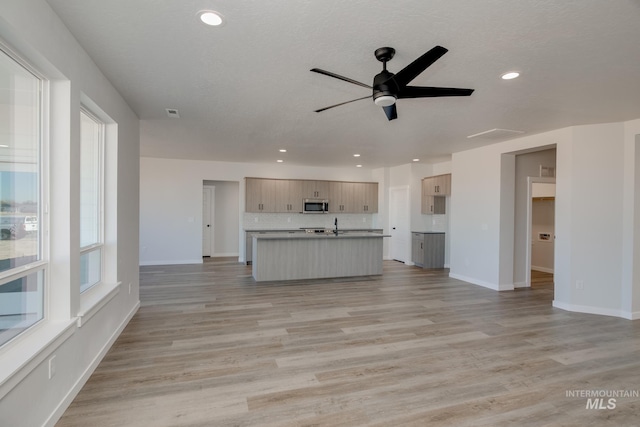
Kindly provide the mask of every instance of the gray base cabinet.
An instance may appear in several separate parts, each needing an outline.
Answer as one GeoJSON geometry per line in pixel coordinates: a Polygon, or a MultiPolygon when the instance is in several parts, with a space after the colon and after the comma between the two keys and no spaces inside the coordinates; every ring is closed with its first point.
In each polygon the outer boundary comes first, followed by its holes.
{"type": "Polygon", "coordinates": [[[423,268],[444,268],[445,242],[445,232],[412,232],[412,262],[416,265],[423,268]]]}

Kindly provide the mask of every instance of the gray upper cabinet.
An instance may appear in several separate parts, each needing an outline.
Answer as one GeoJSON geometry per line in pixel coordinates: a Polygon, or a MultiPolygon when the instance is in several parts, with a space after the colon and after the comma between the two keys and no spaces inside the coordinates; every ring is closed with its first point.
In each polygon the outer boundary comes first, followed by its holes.
{"type": "Polygon", "coordinates": [[[422,189],[421,212],[424,214],[445,214],[446,206],[446,199],[445,197],[451,193],[451,174],[447,174],[437,176],[424,178],[422,181],[422,189]]]}
{"type": "Polygon", "coordinates": [[[359,182],[357,183],[348,183],[353,185],[353,192],[351,208],[350,212],[355,213],[378,213],[378,183],[371,183],[359,182]]]}
{"type": "Polygon", "coordinates": [[[300,213],[302,209],[302,200],[316,198],[329,200],[329,213],[378,213],[378,183],[305,180],[268,179],[258,178],[246,178],[246,212],[263,213],[271,212],[280,213],[300,213]]]}
{"type": "Polygon", "coordinates": [[[365,213],[378,213],[378,183],[364,183],[364,201],[363,205],[365,213]]]}
{"type": "Polygon", "coordinates": [[[275,197],[276,197],[275,212],[282,213],[300,213],[302,210],[302,201],[303,183],[299,180],[276,180],[275,197]]]}
{"type": "Polygon", "coordinates": [[[331,181],[329,184],[329,213],[343,213],[350,212],[353,195],[353,183],[335,181],[331,181]]]}
{"type": "Polygon", "coordinates": [[[451,174],[446,174],[430,177],[425,178],[422,180],[423,194],[429,196],[443,196],[450,195],[451,189],[451,174]]]}
{"type": "Polygon", "coordinates": [[[276,212],[276,180],[270,179],[246,178],[246,212],[276,212]]]}
{"type": "Polygon", "coordinates": [[[329,181],[329,213],[378,213],[378,183],[350,182],[345,182],[329,181]]]}
{"type": "Polygon", "coordinates": [[[303,185],[302,189],[303,193],[303,198],[316,199],[328,199],[329,195],[329,182],[327,181],[305,180],[301,180],[303,185]]]}
{"type": "Polygon", "coordinates": [[[421,212],[424,214],[431,214],[429,215],[438,214],[446,214],[446,201],[445,196],[429,196],[423,194],[422,199],[422,208],[421,212]]]}

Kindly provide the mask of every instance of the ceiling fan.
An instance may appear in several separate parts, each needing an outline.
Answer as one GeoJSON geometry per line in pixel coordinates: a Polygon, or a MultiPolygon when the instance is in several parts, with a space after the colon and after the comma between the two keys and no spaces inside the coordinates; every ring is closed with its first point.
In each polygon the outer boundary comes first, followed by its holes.
{"type": "MultiPolygon", "coordinates": [[[[389,121],[397,118],[396,100],[406,98],[444,97],[453,96],[469,96],[473,93],[474,89],[408,86],[409,83],[447,52],[447,48],[436,46],[415,60],[407,66],[395,74],[388,71],[386,65],[393,57],[396,49],[389,47],[384,47],[374,50],[375,57],[383,63],[383,70],[374,77],[372,86],[357,81],[334,73],[313,67],[310,71],[325,75],[373,90],[373,99],[375,104],[382,107],[389,121]]],[[[365,99],[371,96],[366,96],[319,109],[314,112],[320,112],[349,103],[365,99]]]]}

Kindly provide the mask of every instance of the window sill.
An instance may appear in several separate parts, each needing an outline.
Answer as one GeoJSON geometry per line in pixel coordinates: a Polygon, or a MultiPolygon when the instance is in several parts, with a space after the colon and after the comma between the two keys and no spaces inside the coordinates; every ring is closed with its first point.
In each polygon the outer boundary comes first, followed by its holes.
{"type": "Polygon", "coordinates": [[[15,343],[9,343],[0,355],[2,362],[0,366],[0,401],[7,394],[39,365],[44,361],[75,332],[75,319],[63,321],[43,321],[42,325],[34,326],[34,331],[28,331],[25,336],[19,337],[15,343]]]}
{"type": "Polygon", "coordinates": [[[119,293],[122,281],[115,283],[102,283],[94,286],[83,293],[80,298],[80,310],[77,315],[77,326],[80,328],[87,322],[104,306],[119,293]]]}

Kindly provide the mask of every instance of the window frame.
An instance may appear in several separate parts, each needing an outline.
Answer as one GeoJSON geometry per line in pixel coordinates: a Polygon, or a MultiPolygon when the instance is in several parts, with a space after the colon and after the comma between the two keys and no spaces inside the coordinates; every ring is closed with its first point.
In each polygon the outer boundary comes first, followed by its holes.
{"type": "Polygon", "coordinates": [[[19,341],[39,330],[50,320],[51,312],[50,308],[51,284],[49,276],[50,262],[49,256],[48,209],[49,194],[48,190],[50,181],[49,170],[49,98],[50,83],[48,79],[25,59],[0,39],[0,54],[3,54],[38,80],[37,130],[38,152],[37,158],[38,188],[37,200],[38,234],[37,249],[39,256],[35,261],[0,272],[0,285],[41,272],[42,276],[42,293],[40,297],[42,305],[42,314],[41,318],[20,331],[11,336],[5,341],[0,343],[0,355],[19,341]]]}
{"type": "MultiPolygon", "coordinates": [[[[104,282],[105,278],[105,183],[106,131],[107,123],[103,120],[88,107],[83,102],[80,106],[80,118],[85,115],[98,125],[99,129],[98,148],[97,147],[98,157],[97,161],[98,169],[98,183],[97,187],[98,191],[98,220],[97,226],[98,230],[97,237],[98,241],[85,246],[80,246],[80,260],[85,256],[93,252],[100,251],[100,276],[98,281],[89,285],[83,289],[81,281],[79,283],[79,291],[81,296],[104,282]]],[[[82,218],[80,217],[80,228],[81,226],[80,236],[82,233],[82,218]]],[[[80,207],[82,204],[82,192],[80,192],[80,207]]],[[[82,141],[80,141],[80,151],[82,151],[82,141]]],[[[82,154],[79,161],[82,162],[82,154]]],[[[79,168],[82,169],[82,163],[79,168]]],[[[80,134],[82,138],[82,132],[80,134]]]]}

